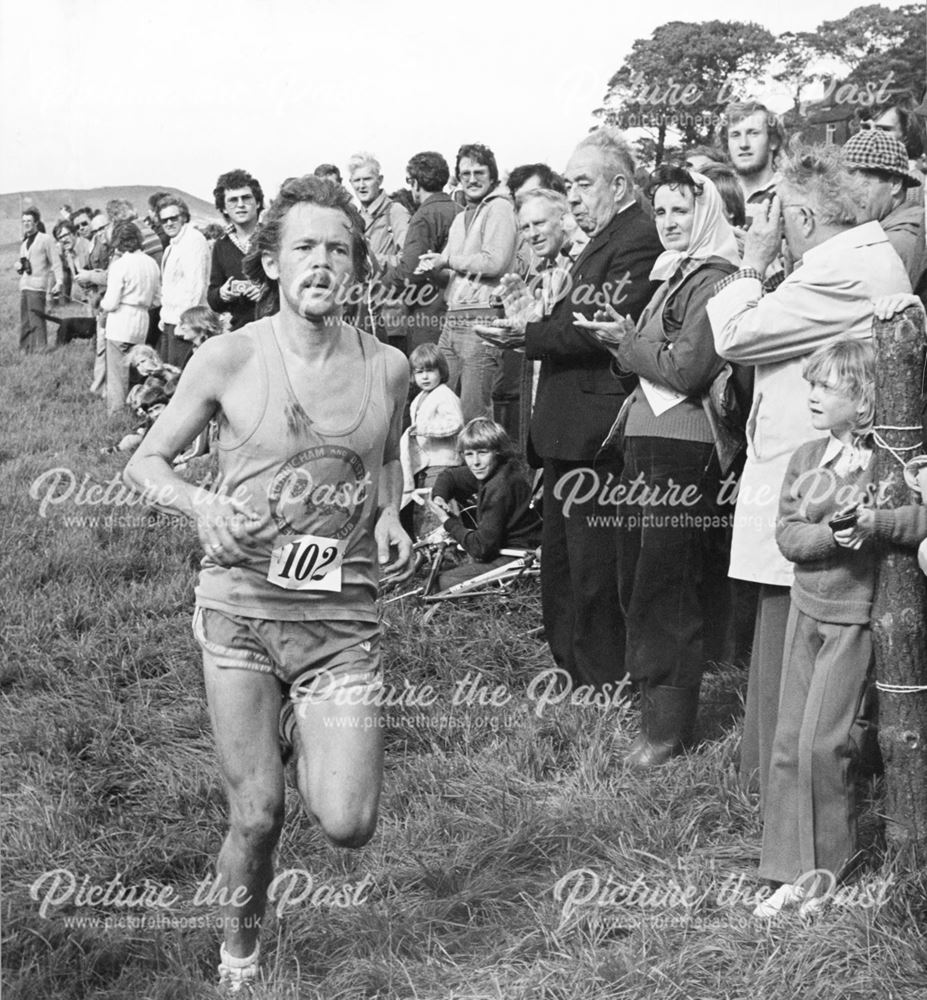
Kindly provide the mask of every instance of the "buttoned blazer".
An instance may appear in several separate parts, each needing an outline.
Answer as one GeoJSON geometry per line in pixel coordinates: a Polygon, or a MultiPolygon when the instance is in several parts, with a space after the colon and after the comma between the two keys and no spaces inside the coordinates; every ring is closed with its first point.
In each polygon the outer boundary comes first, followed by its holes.
{"type": "Polygon", "coordinates": [[[634,386],[635,380],[621,380],[612,373],[612,357],[590,333],[574,326],[574,312],[591,318],[606,298],[621,314],[636,320],[659,284],[648,278],[655,259],[663,250],[654,225],[636,203],[614,216],[601,232],[593,236],[571,269],[569,285],[553,307],[549,316],[526,326],[526,357],[543,362],[530,427],[529,454],[535,465],[538,459],[593,460],[608,432],[628,391],[634,386]]]}

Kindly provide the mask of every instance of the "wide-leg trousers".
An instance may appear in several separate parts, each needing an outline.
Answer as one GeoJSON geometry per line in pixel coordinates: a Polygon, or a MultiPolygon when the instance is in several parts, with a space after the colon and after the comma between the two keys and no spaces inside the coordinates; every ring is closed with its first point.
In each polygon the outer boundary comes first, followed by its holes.
{"type": "Polygon", "coordinates": [[[860,712],[873,651],[869,625],[823,623],[792,606],[789,616],[783,665],[778,720],[772,752],[759,874],[762,878],[791,883],[810,870],[825,869],[838,879],[856,851],[855,756],[854,723],[860,712]]]}

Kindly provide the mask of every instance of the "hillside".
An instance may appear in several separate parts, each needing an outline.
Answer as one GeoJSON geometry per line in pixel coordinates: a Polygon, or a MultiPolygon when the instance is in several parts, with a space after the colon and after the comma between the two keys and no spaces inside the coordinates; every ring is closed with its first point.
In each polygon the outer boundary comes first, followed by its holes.
{"type": "Polygon", "coordinates": [[[162,190],[177,194],[189,205],[194,223],[223,221],[212,203],[176,188],[164,185],[129,185],[101,187],[90,189],[57,189],[0,194],[0,246],[18,242],[21,237],[21,213],[24,208],[33,205],[38,208],[49,232],[62,205],[66,203],[75,208],[86,205],[95,208],[104,209],[107,201],[117,198],[130,200],[142,216],[147,210],[147,200],[150,194],[157,190],[162,190]]]}

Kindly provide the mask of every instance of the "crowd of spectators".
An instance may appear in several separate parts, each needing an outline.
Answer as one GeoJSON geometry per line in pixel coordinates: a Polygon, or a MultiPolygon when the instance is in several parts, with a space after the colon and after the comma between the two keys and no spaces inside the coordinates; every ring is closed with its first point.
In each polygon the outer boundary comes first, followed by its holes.
{"type": "MultiPolygon", "coordinates": [[[[407,161],[405,187],[388,195],[379,161],[368,151],[351,156],[346,177],[360,208],[370,268],[343,307],[355,326],[410,353],[420,399],[413,403],[408,492],[437,480],[460,455],[452,435],[476,419],[495,418],[493,442],[511,439],[544,477],[542,589],[543,628],[555,662],[573,684],[604,688],[630,676],[641,694],[641,733],[630,754],[634,767],[659,766],[691,742],[703,672],[708,661],[750,656],[741,772],[767,806],[777,736],[782,675],[795,639],[795,609],[814,616],[795,594],[796,561],[777,535],[782,485],[795,450],[827,431],[837,444],[813,456],[817,466],[870,461],[870,426],[824,419],[806,402],[803,374],[821,389],[840,394],[846,386],[807,373],[807,358],[835,341],[868,342],[875,315],[914,305],[925,292],[923,173],[915,166],[924,152],[915,118],[899,104],[870,119],[842,148],[789,143],[777,116],[755,101],[728,107],[717,147],[695,146],[643,178],[624,137],[604,127],[581,139],[561,175],[542,162],[515,166],[504,179],[493,151],[480,143],[463,144],[452,165],[437,151],[418,152],[407,161]]],[[[274,311],[275,285],[252,246],[265,203],[261,184],[244,170],[219,177],[214,196],[227,228],[200,233],[181,197],[153,193],[144,219],[125,201],[110,201],[103,212],[79,207],[44,235],[35,209],[25,210],[20,258],[23,351],[45,347],[45,292],[84,304],[95,325],[97,361],[92,386],[119,413],[128,389],[127,357],[134,344],[155,344],[164,361],[182,370],[195,346],[180,318],[190,309],[209,306],[232,332],[274,311]]],[[[773,877],[790,885],[815,853],[803,839],[811,800],[792,787],[789,807],[801,815],[795,848],[777,853],[773,877]]],[[[838,563],[873,537],[860,527],[832,531],[818,519],[812,557],[838,563]]],[[[836,785],[848,782],[845,756],[821,768],[836,785]]],[[[339,167],[323,162],[314,174],[341,186],[339,167]]],[[[486,446],[497,468],[510,468],[507,448],[486,446]]],[[[794,729],[806,700],[792,698],[786,723],[794,729]]],[[[858,700],[866,670],[844,697],[858,700]]],[[[847,739],[838,720],[836,744],[847,739]]]]}

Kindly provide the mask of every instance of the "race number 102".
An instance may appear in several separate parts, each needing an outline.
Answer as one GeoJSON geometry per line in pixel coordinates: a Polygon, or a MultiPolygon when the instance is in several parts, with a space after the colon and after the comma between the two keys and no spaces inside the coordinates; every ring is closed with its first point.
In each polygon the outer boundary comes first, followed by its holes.
{"type": "Polygon", "coordinates": [[[273,551],[268,576],[268,581],[286,589],[309,589],[340,590],[342,551],[337,541],[329,538],[307,535],[291,541],[273,551]]]}

